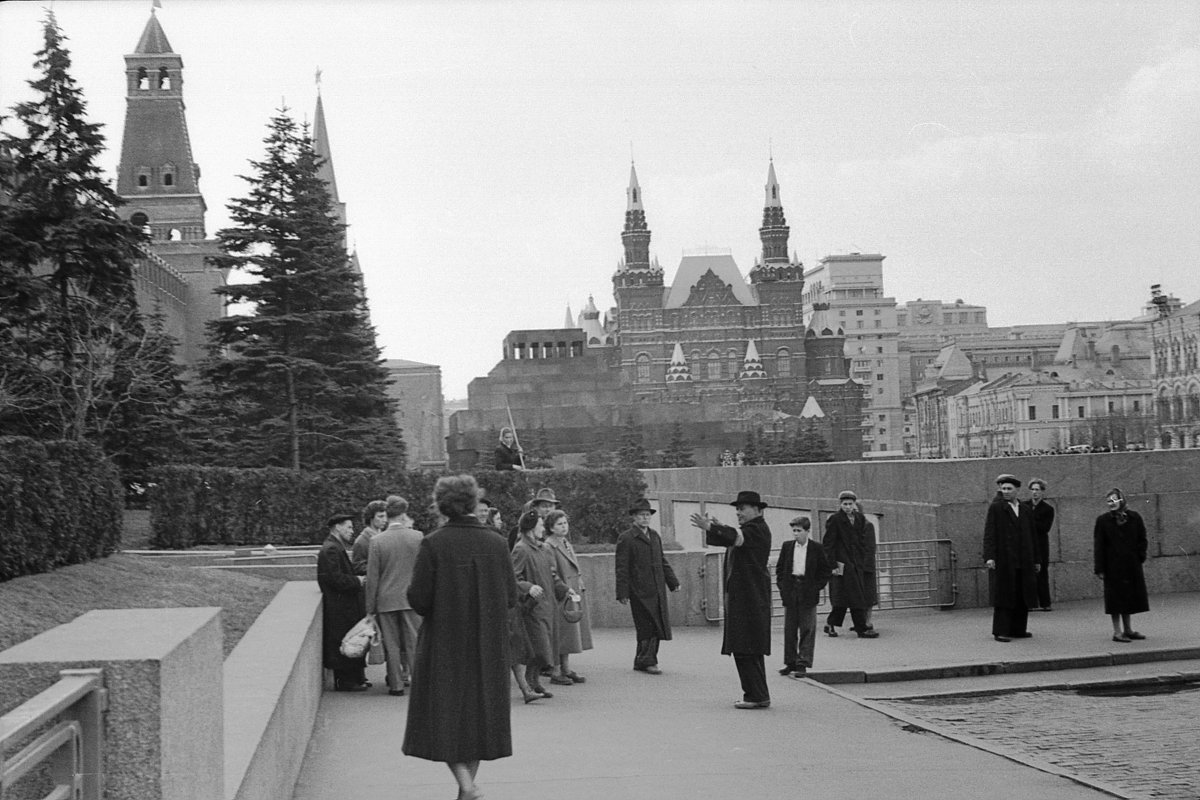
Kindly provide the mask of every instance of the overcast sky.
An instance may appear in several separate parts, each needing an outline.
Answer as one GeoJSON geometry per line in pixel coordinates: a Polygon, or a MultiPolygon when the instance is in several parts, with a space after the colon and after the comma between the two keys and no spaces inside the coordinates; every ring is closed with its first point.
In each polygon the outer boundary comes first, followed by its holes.
{"type": "MultiPolygon", "coordinates": [[[[261,157],[267,121],[282,102],[300,119],[312,119],[318,66],[337,181],[364,273],[372,315],[385,356],[441,365],[446,398],[465,397],[467,382],[495,365],[508,330],[561,326],[567,305],[577,313],[591,294],[602,311],[611,306],[631,153],[642,185],[652,248],[671,281],[685,249],[728,248],[745,275],[758,253],[764,182],[772,153],[795,252],[811,268],[824,255],[859,251],[885,254],[885,290],[901,303],[921,297],[987,305],[991,325],[1127,318],[1137,314],[1156,281],[1188,303],[1200,297],[1200,13],[1194,2],[714,2],[320,2],[316,0],[164,0],[158,17],[175,51],[182,55],[188,124],[212,233],[226,225],[228,199],[246,195],[248,159],[261,157]]],[[[54,2],[93,121],[103,123],[111,146],[104,167],[117,165],[125,110],[124,64],[150,15],[150,2],[54,2]]],[[[5,113],[27,94],[45,3],[0,2],[0,101],[5,113]]]]}

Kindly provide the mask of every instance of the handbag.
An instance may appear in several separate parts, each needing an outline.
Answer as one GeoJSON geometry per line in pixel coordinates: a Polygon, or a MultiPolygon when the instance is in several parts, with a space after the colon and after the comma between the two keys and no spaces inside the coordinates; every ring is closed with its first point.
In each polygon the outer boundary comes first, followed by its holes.
{"type": "Polygon", "coordinates": [[[367,661],[367,665],[377,665],[384,664],[386,660],[384,649],[383,649],[380,636],[376,635],[371,641],[368,652],[367,661]]]}
{"type": "Polygon", "coordinates": [[[579,595],[572,593],[568,593],[562,600],[560,604],[560,610],[563,618],[568,624],[572,624],[580,622],[583,616],[582,599],[579,595]]]}
{"type": "Polygon", "coordinates": [[[373,619],[368,615],[353,626],[343,638],[339,650],[344,657],[355,659],[363,657],[373,642],[378,641],[378,634],[373,619]]]}

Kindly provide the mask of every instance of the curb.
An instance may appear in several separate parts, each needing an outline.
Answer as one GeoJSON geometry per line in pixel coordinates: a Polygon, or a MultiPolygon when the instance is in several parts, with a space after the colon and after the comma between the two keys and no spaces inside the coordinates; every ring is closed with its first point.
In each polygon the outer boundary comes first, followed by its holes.
{"type": "Polygon", "coordinates": [[[1001,661],[872,671],[852,670],[809,671],[807,678],[825,685],[864,683],[880,683],[1013,674],[1114,666],[1155,662],[1200,659],[1200,647],[1182,647],[1085,655],[1018,661],[1001,661]]]}

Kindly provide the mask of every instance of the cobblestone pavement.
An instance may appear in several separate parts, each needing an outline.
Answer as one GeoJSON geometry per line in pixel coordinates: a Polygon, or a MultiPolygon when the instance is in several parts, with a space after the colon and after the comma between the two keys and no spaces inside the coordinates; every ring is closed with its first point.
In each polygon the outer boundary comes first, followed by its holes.
{"type": "Polygon", "coordinates": [[[1197,734],[1200,711],[1200,682],[1134,687],[1125,686],[1018,692],[977,696],[916,698],[876,701],[956,732],[1059,767],[1089,779],[1104,781],[1140,797],[1192,800],[1200,797],[1200,745],[1197,734]]]}

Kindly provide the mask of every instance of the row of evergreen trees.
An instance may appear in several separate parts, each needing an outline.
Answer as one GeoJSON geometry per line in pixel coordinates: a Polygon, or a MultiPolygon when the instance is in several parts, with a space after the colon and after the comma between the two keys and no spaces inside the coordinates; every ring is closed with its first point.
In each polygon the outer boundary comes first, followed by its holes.
{"type": "Polygon", "coordinates": [[[127,480],[143,480],[153,465],[177,461],[228,466],[284,466],[299,470],[335,467],[396,468],[403,464],[405,446],[386,393],[387,378],[369,321],[363,287],[346,254],[344,228],[335,215],[307,126],[299,126],[283,108],[270,120],[263,160],[251,162],[247,195],[228,204],[233,226],[217,232],[222,253],[214,265],[251,276],[251,282],[227,285],[218,290],[239,312],[210,323],[208,357],[188,379],[174,359],[175,344],[155,310],[137,308],[133,269],[148,251],[148,236],[117,213],[121,201],[98,169],[105,142],[100,125],[87,122],[85,98],[70,74],[70,56],[52,11],[44,20],[44,46],[36,53],[32,100],[14,105],[0,132],[0,432],[37,438],[94,441],[120,466],[127,480]]]}

